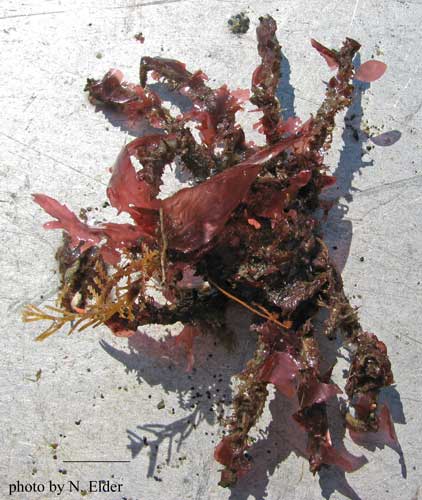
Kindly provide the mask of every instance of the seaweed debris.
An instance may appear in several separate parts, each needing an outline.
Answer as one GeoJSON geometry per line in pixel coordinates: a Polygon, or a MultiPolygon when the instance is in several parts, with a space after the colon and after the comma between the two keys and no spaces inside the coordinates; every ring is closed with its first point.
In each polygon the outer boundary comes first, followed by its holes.
{"type": "Polygon", "coordinates": [[[112,208],[130,215],[132,223],[90,225],[65,206],[44,194],[34,194],[34,201],[56,220],[44,224],[47,229],[63,229],[67,234],[58,255],[63,282],[56,307],[27,306],[23,314],[24,321],[48,320],[51,324],[36,340],[43,340],[67,324],[72,332],[105,323],[116,336],[143,335],[151,355],[184,360],[187,371],[194,366],[194,347],[200,349],[201,338],[210,331],[225,340],[225,309],[233,300],[254,314],[250,332],[257,337],[256,352],[240,374],[231,417],[226,422],[226,434],[215,450],[215,459],[223,466],[220,485],[231,486],[253,466],[246,453],[252,442],[249,433],[260,417],[267,399],[269,383],[297,406],[292,418],[307,436],[307,454],[312,474],[325,465],[334,464],[349,472],[361,466],[364,460],[332,445],[326,403],[343,391],[331,381],[331,371],[323,371],[316,331],[316,316],[325,309],[324,334],[331,339],[341,332],[345,345],[351,349],[351,362],[345,389],[348,402],[343,417],[353,439],[361,442],[364,435],[394,443],[396,438],[388,407],[377,402],[380,390],[394,382],[386,346],[374,334],[364,331],[343,290],[342,279],[329,257],[316,213],[327,206],[320,199],[321,191],[335,182],[323,160],[330,147],[337,114],[352,104],[354,78],[372,82],[384,74],[385,64],[369,60],[356,72],[352,62],[361,45],[348,37],[337,51],[312,40],[313,46],[336,74],[329,79],[324,99],[316,114],[303,123],[297,117],[282,120],[276,90],[279,83],[281,50],[273,17],[262,17],[256,31],[261,62],[252,75],[251,93],[247,90],[230,90],[226,84],[214,90],[207,83],[207,76],[200,70],[191,73],[180,61],[146,56],[141,59],[139,84],[127,83],[119,70],[112,69],[100,80],[88,79],[86,89],[91,103],[119,111],[130,121],[147,120],[158,132],[138,138],[123,147],[113,167],[107,193],[112,208]],[[248,99],[262,115],[255,127],[266,136],[266,145],[261,147],[247,140],[235,117],[248,99]],[[191,100],[193,107],[175,118],[163,105],[158,94],[147,83],[150,77],[191,100]],[[181,166],[193,178],[193,185],[164,198],[159,197],[164,171],[168,165],[181,166]],[[172,324],[179,321],[185,326],[179,335],[159,342],[137,329],[148,324],[172,324]],[[195,139],[191,123],[195,125],[200,139],[195,139]]]}

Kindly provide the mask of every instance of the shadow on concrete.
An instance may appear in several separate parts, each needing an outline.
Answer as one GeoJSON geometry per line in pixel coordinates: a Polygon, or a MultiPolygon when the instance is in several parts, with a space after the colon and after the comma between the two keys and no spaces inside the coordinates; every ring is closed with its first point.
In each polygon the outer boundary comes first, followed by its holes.
{"type": "MultiPolygon", "coordinates": [[[[128,448],[134,458],[145,449],[149,452],[149,464],[147,476],[153,477],[156,470],[159,448],[166,446],[166,463],[170,462],[173,453],[178,452],[185,439],[194,432],[204,432],[197,427],[204,421],[211,425],[216,424],[221,417],[229,415],[232,398],[231,378],[243,369],[248,359],[252,358],[255,348],[255,338],[249,331],[250,317],[239,305],[230,306],[230,319],[227,326],[227,334],[232,336],[231,343],[226,347],[210,334],[202,336],[197,342],[199,349],[194,349],[198,367],[188,373],[173,365],[170,360],[153,358],[141,349],[136,335],[128,339],[129,352],[116,349],[105,341],[101,341],[101,347],[109,354],[124,365],[128,372],[135,373],[139,384],[147,383],[149,387],[160,386],[163,394],[170,393],[176,394],[178,407],[189,414],[166,425],[144,422],[127,431],[129,442],[128,448]]],[[[217,444],[223,435],[221,431],[220,436],[210,436],[210,440],[217,444]]],[[[176,410],[172,408],[171,413],[175,414],[176,410]]]]}
{"type": "MultiPolygon", "coordinates": [[[[352,104],[348,109],[344,118],[344,129],[342,134],[343,146],[338,165],[333,173],[337,181],[333,187],[325,191],[321,198],[335,200],[343,197],[346,202],[352,202],[355,190],[353,186],[354,175],[360,175],[363,169],[373,165],[372,160],[366,161],[365,156],[373,146],[365,144],[368,138],[367,134],[361,130],[363,117],[362,99],[365,92],[371,84],[354,81],[355,89],[352,104]]],[[[329,212],[327,220],[323,225],[324,239],[330,251],[330,256],[340,272],[343,270],[349,256],[353,230],[352,221],[347,218],[348,210],[348,204],[337,201],[329,212]]],[[[360,57],[358,53],[354,63],[357,68],[360,64],[360,57]]]]}
{"type": "Polygon", "coordinates": [[[281,76],[277,90],[276,95],[279,100],[281,107],[281,114],[284,121],[291,117],[295,117],[295,92],[294,88],[290,82],[290,78],[291,72],[289,60],[282,53],[281,66],[281,76]]]}
{"type": "Polygon", "coordinates": [[[117,110],[111,109],[105,106],[99,105],[94,105],[95,113],[102,113],[104,117],[112,126],[117,128],[121,131],[133,137],[139,137],[150,134],[156,134],[162,132],[161,130],[150,126],[146,120],[142,119],[131,122],[125,115],[117,110]]]}

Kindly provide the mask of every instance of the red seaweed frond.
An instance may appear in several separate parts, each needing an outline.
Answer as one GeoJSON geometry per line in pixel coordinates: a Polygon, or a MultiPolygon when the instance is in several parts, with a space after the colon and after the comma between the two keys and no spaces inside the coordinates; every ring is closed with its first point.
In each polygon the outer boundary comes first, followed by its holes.
{"type": "Polygon", "coordinates": [[[345,390],[349,403],[345,418],[352,439],[363,443],[369,437],[394,447],[397,441],[388,407],[377,404],[380,390],[394,382],[386,346],[375,335],[364,332],[344,293],[342,279],[331,262],[318,219],[317,209],[328,211],[330,204],[320,199],[321,191],[336,182],[324,164],[324,153],[330,148],[337,114],[352,104],[354,79],[370,83],[381,77],[387,67],[381,61],[365,61],[356,72],[352,62],[361,45],[348,37],[338,50],[329,49],[313,39],[311,43],[335,73],[328,82],[324,99],[316,114],[303,122],[296,116],[283,121],[277,91],[280,81],[281,47],[277,39],[275,19],[268,16],[261,18],[257,31],[259,63],[252,76],[251,92],[222,85],[214,90],[201,70],[189,71],[181,61],[156,57],[142,57],[139,84],[127,83],[119,70],[112,69],[100,80],[89,79],[85,89],[92,104],[120,112],[132,123],[143,119],[158,132],[134,139],[122,149],[113,166],[107,192],[112,208],[130,215],[132,223],[91,224],[49,196],[37,193],[33,199],[55,220],[45,223],[45,229],[62,229],[67,234],[57,254],[62,280],[57,307],[28,305],[23,313],[24,322],[47,320],[51,324],[36,340],[43,340],[68,324],[70,333],[105,324],[116,336],[131,336],[130,343],[158,359],[185,359],[185,368],[191,371],[194,361],[194,345],[203,342],[202,331],[224,331],[226,310],[232,301],[252,313],[257,340],[256,351],[238,377],[240,381],[233,399],[233,412],[226,422],[227,433],[215,450],[215,459],[224,466],[220,484],[228,487],[253,467],[244,454],[251,446],[250,430],[259,420],[267,400],[269,383],[295,404],[294,421],[307,440],[306,454],[312,473],[331,463],[350,473],[366,461],[331,443],[327,403],[343,391],[330,379],[332,371],[322,371],[316,317],[322,308],[328,313],[322,331],[330,339],[340,330],[354,351],[345,390]],[[248,143],[236,117],[247,98],[262,115],[256,127],[266,136],[266,145],[261,147],[248,143]],[[148,84],[149,76],[188,98],[192,106],[190,110],[174,118],[148,84]],[[162,195],[164,172],[169,168],[181,168],[191,176],[192,184],[168,196],[162,195]],[[179,335],[159,340],[141,331],[143,326],[153,324],[167,325],[179,322],[184,325],[179,335]],[[191,126],[192,120],[200,134],[196,141],[191,126]]]}

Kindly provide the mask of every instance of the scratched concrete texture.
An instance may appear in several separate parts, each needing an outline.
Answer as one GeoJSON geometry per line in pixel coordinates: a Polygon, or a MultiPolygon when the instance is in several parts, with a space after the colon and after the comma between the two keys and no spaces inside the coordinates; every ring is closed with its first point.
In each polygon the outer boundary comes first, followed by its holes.
{"type": "MultiPolygon", "coordinates": [[[[137,0],[70,1],[50,0],[0,1],[1,118],[0,125],[1,300],[1,421],[0,498],[9,498],[9,484],[45,484],[45,493],[15,493],[11,499],[57,498],[57,493],[48,492],[48,480],[67,486],[60,498],[166,500],[329,499],[418,499],[422,493],[421,368],[422,339],[419,328],[422,281],[421,48],[422,1],[412,0],[318,0],[298,1],[137,0]],[[110,208],[102,210],[110,167],[123,144],[135,134],[115,117],[93,110],[82,91],[87,77],[101,77],[111,66],[121,68],[130,80],[136,81],[140,56],[149,55],[181,59],[191,68],[202,68],[216,87],[227,81],[232,88],[247,88],[258,59],[254,32],[259,16],[268,13],[276,18],[285,56],[280,94],[286,116],[294,114],[306,119],[320,104],[329,72],[323,60],[309,45],[311,36],[334,48],[348,35],[362,42],[361,61],[374,57],[388,63],[388,71],[380,81],[358,87],[352,111],[338,118],[338,129],[328,161],[339,180],[331,195],[340,197],[338,205],[332,209],[324,230],[334,258],[343,271],[346,290],[353,304],[359,306],[363,326],[381,337],[389,347],[397,384],[382,396],[390,405],[402,451],[357,448],[346,435],[344,445],[355,454],[364,453],[370,463],[351,475],[329,468],[313,477],[297,451],[289,427],[289,404],[272,396],[255,434],[259,439],[252,449],[255,470],[230,491],[218,487],[218,468],[211,455],[222,433],[217,418],[223,408],[227,413],[233,388],[230,376],[239,371],[253,351],[253,340],[247,329],[248,317],[234,309],[231,320],[237,329],[238,343],[231,353],[207,340],[200,363],[191,375],[167,362],[151,361],[126,340],[113,338],[106,329],[88,330],[69,338],[64,331],[40,344],[33,341],[44,325],[20,323],[20,313],[24,304],[52,305],[59,284],[54,255],[61,238],[59,232],[45,232],[41,225],[49,218],[31,200],[31,193],[43,191],[75,209],[91,206],[94,220],[113,215],[110,208]],[[387,148],[372,145],[360,128],[375,134],[393,129],[401,132],[400,140],[387,148]],[[233,35],[227,28],[227,19],[242,10],[251,18],[251,29],[244,35],[233,35]],[[90,480],[106,480],[122,484],[121,493],[86,492],[90,480]],[[127,463],[63,463],[67,460],[107,460],[127,463]],[[69,481],[80,482],[80,491],[69,492],[69,481]],[[144,45],[133,39],[138,31],[145,35],[144,45]]],[[[340,358],[335,375],[341,384],[346,361],[340,358]]],[[[249,132],[257,115],[249,114],[243,120],[249,132]]]]}

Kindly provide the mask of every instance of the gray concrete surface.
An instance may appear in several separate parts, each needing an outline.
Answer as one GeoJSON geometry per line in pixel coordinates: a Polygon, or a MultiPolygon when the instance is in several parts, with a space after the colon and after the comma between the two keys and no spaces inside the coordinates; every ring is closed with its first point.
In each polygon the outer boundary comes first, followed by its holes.
{"type": "MultiPolygon", "coordinates": [[[[162,1],[110,0],[98,1],[1,0],[0,4],[1,116],[0,124],[1,304],[1,423],[0,498],[9,498],[8,483],[66,483],[79,480],[83,490],[89,481],[103,479],[123,483],[120,494],[91,493],[85,498],[194,500],[298,499],[418,499],[422,483],[421,380],[420,304],[422,293],[422,235],[421,94],[420,33],[422,2],[415,0],[310,0],[250,1],[184,0],[162,1]],[[53,300],[57,287],[54,254],[61,235],[41,229],[47,217],[31,201],[30,192],[44,192],[74,207],[102,207],[109,167],[129,135],[88,104],[82,90],[87,76],[99,77],[112,66],[121,69],[135,81],[141,54],[170,56],[185,61],[190,68],[202,67],[216,86],[227,81],[233,87],[248,87],[257,59],[254,30],[259,16],[267,12],[275,16],[288,63],[284,63],[283,103],[287,111],[306,118],[319,104],[329,72],[309,43],[310,36],[336,47],[347,34],[363,43],[362,61],[374,55],[388,64],[387,74],[359,96],[354,108],[358,127],[361,106],[369,126],[402,132],[401,140],[389,148],[376,147],[361,158],[366,142],[354,141],[340,116],[338,133],[329,161],[339,178],[340,207],[332,210],[326,230],[336,261],[344,266],[345,289],[359,309],[364,327],[379,334],[389,347],[397,385],[386,392],[403,452],[402,459],[391,449],[364,451],[370,462],[358,472],[344,476],[333,470],[311,477],[304,459],[295,455],[288,428],[282,426],[287,410],[272,400],[258,429],[261,441],[255,451],[256,470],[231,492],[218,487],[218,468],[211,455],[221,433],[216,416],[221,393],[230,399],[230,375],[239,370],[253,347],[245,332],[233,356],[219,350],[190,376],[177,369],[155,364],[103,329],[82,332],[70,338],[63,332],[41,344],[32,342],[42,325],[20,323],[20,311],[25,303],[46,304],[53,300]],[[244,9],[251,18],[251,29],[243,36],[233,36],[226,27],[228,17],[244,9]],[[125,460],[129,463],[93,463],[63,464],[63,460],[125,460]],[[146,35],[143,46],[132,38],[140,30],[146,35]],[[278,424],[270,424],[270,411],[278,417],[278,424]],[[211,400],[204,394],[210,386],[211,400]]],[[[57,498],[56,493],[20,493],[14,499],[57,498]]],[[[71,493],[67,489],[59,498],[82,499],[81,493],[71,493]]],[[[352,452],[358,449],[346,437],[345,444],[352,452]]]]}

